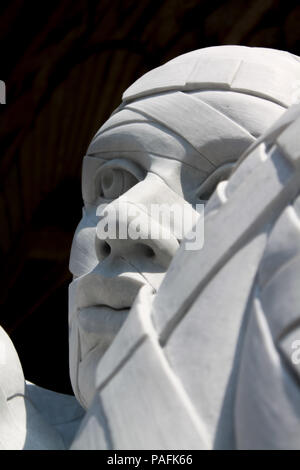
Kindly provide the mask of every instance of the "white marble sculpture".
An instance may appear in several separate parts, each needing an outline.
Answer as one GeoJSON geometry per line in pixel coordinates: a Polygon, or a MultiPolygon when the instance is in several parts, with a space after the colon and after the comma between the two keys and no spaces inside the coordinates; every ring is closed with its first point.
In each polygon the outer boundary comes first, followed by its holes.
{"type": "MultiPolygon", "coordinates": [[[[300,76],[300,62],[296,57],[282,51],[234,46],[224,46],[198,50],[179,57],[141,77],[124,93],[122,104],[96,134],[84,156],[82,186],[84,204],[83,217],[75,233],[70,260],[70,269],[74,277],[69,289],[70,374],[75,397],[87,412],[70,448],[122,449],[171,448],[299,448],[299,391],[288,355],[289,341],[297,336],[296,290],[292,281],[297,279],[296,266],[284,278],[291,290],[289,301],[281,294],[282,325],[277,312],[280,299],[275,300],[278,283],[271,287],[272,294],[263,296],[265,285],[272,286],[274,272],[297,253],[299,233],[296,204],[290,206],[297,195],[298,153],[299,111],[291,109],[272,130],[267,131],[295,100],[295,85],[300,76]],[[194,215],[196,203],[208,201],[205,212],[205,242],[202,250],[189,251],[174,231],[168,239],[143,238],[139,239],[99,238],[99,220],[105,206],[108,216],[117,214],[118,230],[127,222],[117,203],[140,210],[141,230],[145,234],[151,204],[176,204],[194,215]],[[229,180],[225,182],[241,155],[242,159],[229,180]],[[296,227],[294,233],[289,227],[289,216],[296,227]],[[271,316],[269,333],[265,318],[271,316]],[[275,422],[281,419],[282,431],[275,422]],[[251,400],[246,392],[251,388],[251,400]]],[[[4,448],[62,448],[70,445],[84,411],[73,398],[45,391],[31,384],[24,385],[23,373],[12,345],[3,332],[3,342],[11,353],[0,371],[0,414],[5,416],[0,433],[0,445],[4,448]],[[14,439],[14,425],[21,428],[19,439],[14,439]]]]}
{"type": "Polygon", "coordinates": [[[274,126],[246,152],[228,181],[220,183],[207,205],[205,215],[206,238],[203,249],[195,252],[180,247],[157,294],[153,294],[147,286],[142,288],[125,324],[98,366],[96,376],[96,395],[73,444],[73,448],[154,449],[300,449],[300,293],[299,288],[300,266],[300,104],[290,108],[274,126]]]}

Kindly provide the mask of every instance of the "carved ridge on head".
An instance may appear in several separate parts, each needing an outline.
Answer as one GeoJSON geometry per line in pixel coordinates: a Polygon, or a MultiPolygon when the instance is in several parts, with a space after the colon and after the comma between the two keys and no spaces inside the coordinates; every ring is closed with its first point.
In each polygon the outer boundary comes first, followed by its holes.
{"type": "Polygon", "coordinates": [[[285,51],[280,51],[273,49],[248,47],[244,46],[214,46],[193,51],[170,60],[165,64],[150,71],[134,82],[123,94],[123,103],[127,103],[138,98],[172,90],[189,91],[204,89],[227,90],[249,94],[271,100],[285,107],[292,105],[291,88],[299,75],[299,58],[285,51]]]}
{"type": "Polygon", "coordinates": [[[123,102],[114,112],[108,121],[100,128],[93,141],[113,128],[125,126],[129,124],[139,126],[153,123],[187,142],[199,156],[199,162],[208,175],[221,165],[236,161],[254,141],[268,129],[292,102],[294,84],[300,75],[300,64],[296,57],[287,52],[263,48],[253,48],[242,46],[217,46],[197,50],[180,56],[145,74],[130,86],[123,94],[123,102]]]}

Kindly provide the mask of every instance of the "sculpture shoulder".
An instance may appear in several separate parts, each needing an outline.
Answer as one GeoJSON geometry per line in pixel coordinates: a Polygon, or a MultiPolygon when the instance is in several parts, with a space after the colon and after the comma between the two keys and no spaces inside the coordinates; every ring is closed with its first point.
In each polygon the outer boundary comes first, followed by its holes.
{"type": "Polygon", "coordinates": [[[0,417],[0,448],[5,449],[21,448],[25,440],[25,420],[26,418],[23,407],[19,405],[25,392],[25,384],[23,372],[17,353],[10,339],[4,330],[0,326],[0,417]],[[20,408],[20,412],[17,411],[18,406],[20,408]]]}
{"type": "Polygon", "coordinates": [[[85,411],[80,405],[74,396],[64,394],[52,391],[26,381],[26,397],[38,412],[43,419],[61,438],[66,449],[70,447],[76,432],[84,415],[85,411]]]}

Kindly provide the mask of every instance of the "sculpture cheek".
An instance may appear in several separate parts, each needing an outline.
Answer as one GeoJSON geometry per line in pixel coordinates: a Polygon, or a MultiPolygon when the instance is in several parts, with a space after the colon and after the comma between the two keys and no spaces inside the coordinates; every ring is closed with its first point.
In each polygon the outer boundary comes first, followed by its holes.
{"type": "Polygon", "coordinates": [[[88,216],[84,210],[84,215],[75,232],[72,244],[69,265],[69,269],[73,275],[77,277],[87,273],[95,267],[98,263],[95,247],[96,220],[92,214],[92,216],[88,216]]]}

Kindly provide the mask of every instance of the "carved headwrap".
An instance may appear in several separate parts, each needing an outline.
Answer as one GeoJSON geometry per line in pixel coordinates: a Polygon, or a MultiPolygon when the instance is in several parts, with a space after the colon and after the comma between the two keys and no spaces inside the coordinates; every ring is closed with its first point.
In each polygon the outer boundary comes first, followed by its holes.
{"type": "MultiPolygon", "coordinates": [[[[299,58],[287,52],[270,49],[239,46],[217,46],[197,50],[180,56],[145,74],[125,91],[122,103],[98,132],[92,142],[92,154],[97,153],[97,138],[108,130],[133,123],[153,123],[189,143],[200,157],[196,165],[209,176],[220,166],[237,160],[246,149],[269,127],[278,119],[286,108],[294,102],[300,83],[300,63],[299,58]]],[[[195,166],[195,155],[184,155],[184,162],[195,166]]]]}

